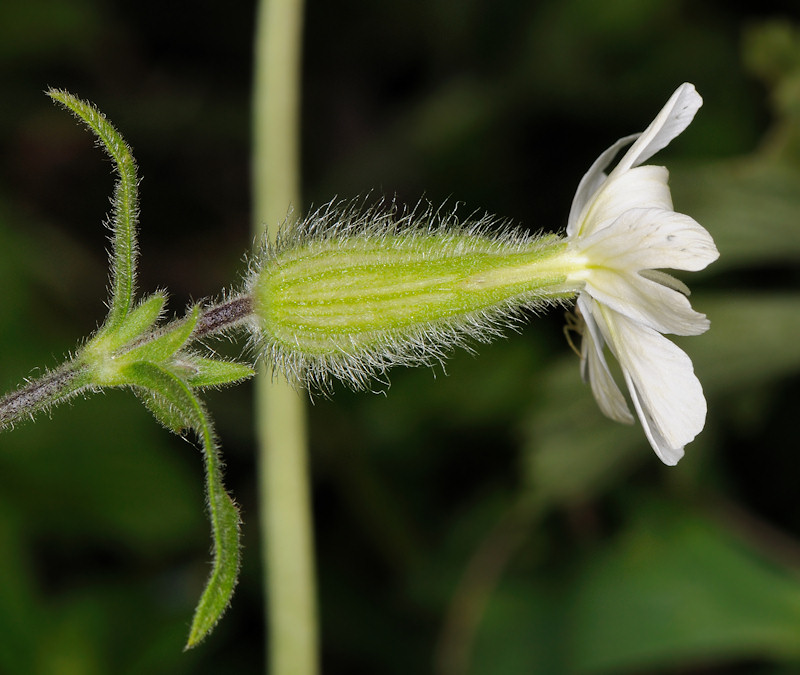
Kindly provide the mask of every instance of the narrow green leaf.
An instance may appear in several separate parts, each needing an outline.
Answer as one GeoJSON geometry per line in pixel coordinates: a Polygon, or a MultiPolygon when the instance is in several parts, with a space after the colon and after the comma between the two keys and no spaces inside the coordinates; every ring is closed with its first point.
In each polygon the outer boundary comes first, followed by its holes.
{"type": "MultiPolygon", "coordinates": [[[[232,499],[224,489],[217,468],[214,475],[209,468],[208,478],[209,504],[214,530],[214,558],[211,575],[195,611],[189,636],[185,648],[190,649],[200,643],[212,630],[228,606],[238,577],[240,553],[239,530],[240,521],[238,509],[232,499]]],[[[216,453],[216,447],[211,450],[216,453]]]]}
{"type": "Polygon", "coordinates": [[[160,405],[166,402],[174,409],[175,420],[181,415],[190,421],[202,444],[205,461],[209,517],[211,521],[214,555],[211,574],[195,612],[186,648],[193,648],[209,634],[229,604],[237,580],[239,567],[239,527],[240,521],[237,507],[224,488],[222,477],[222,465],[209,417],[201,403],[187,383],[161,365],[145,362],[136,362],[124,368],[131,385],[153,392],[160,405]]]}
{"type": "Polygon", "coordinates": [[[196,305],[189,310],[184,320],[171,327],[169,331],[129,351],[125,357],[133,361],[165,362],[175,355],[178,350],[186,343],[193,331],[199,316],[199,306],[196,305]]]}
{"type": "Polygon", "coordinates": [[[179,409],[168,399],[162,395],[154,391],[150,390],[138,389],[136,392],[137,396],[142,403],[153,415],[157,421],[169,430],[180,435],[182,431],[192,426],[191,421],[187,419],[185,414],[179,409]]]}
{"type": "Polygon", "coordinates": [[[166,294],[162,292],[156,292],[142,301],[113,332],[103,331],[104,338],[108,351],[117,350],[144,333],[155,324],[162,312],[167,298],[166,294]]]}
{"type": "Polygon", "coordinates": [[[70,111],[92,131],[114,162],[120,178],[116,184],[113,199],[113,214],[111,226],[113,232],[111,260],[111,285],[112,293],[109,313],[104,329],[113,329],[120,325],[130,311],[133,302],[137,247],[136,232],[138,217],[138,181],[136,165],[130,149],[121,135],[97,108],[89,102],[83,101],[63,90],[50,89],[46,94],[70,111]]]}
{"type": "MultiPolygon", "coordinates": [[[[190,428],[200,432],[199,428],[202,421],[201,417],[204,412],[199,401],[195,397],[188,385],[176,374],[163,365],[144,361],[138,361],[124,366],[122,374],[128,385],[159,398],[162,405],[172,406],[173,412],[170,417],[174,419],[180,418],[181,422],[178,428],[190,428]]],[[[175,425],[167,424],[168,428],[175,428],[175,425]]],[[[156,415],[160,422],[160,417],[156,415]]]]}
{"type": "Polygon", "coordinates": [[[214,387],[241,381],[254,376],[255,370],[247,364],[192,355],[185,363],[195,372],[186,379],[191,387],[214,387]]]}

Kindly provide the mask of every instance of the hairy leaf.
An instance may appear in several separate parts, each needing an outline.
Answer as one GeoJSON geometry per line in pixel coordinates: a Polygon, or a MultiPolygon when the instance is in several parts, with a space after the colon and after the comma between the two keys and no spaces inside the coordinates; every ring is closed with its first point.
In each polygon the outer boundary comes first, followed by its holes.
{"type": "Polygon", "coordinates": [[[107,348],[110,351],[118,349],[139,336],[143,334],[155,324],[162,312],[167,298],[166,293],[158,292],[149,296],[136,307],[119,326],[117,330],[110,332],[104,331],[103,333],[107,348]]]}
{"type": "Polygon", "coordinates": [[[199,314],[199,306],[194,306],[190,310],[184,320],[171,327],[169,331],[165,332],[158,337],[132,349],[127,355],[131,360],[157,362],[164,362],[170,359],[186,343],[195,327],[199,314]]]}
{"type": "Polygon", "coordinates": [[[167,404],[173,407],[168,412],[157,418],[164,423],[183,417],[190,422],[201,442],[205,460],[208,506],[212,530],[214,558],[210,577],[196,609],[186,648],[195,647],[211,631],[229,604],[238,577],[239,561],[239,514],[234,502],[225,490],[222,479],[222,463],[219,455],[210,420],[201,402],[195,395],[190,386],[174,373],[160,365],[146,362],[137,362],[125,367],[125,373],[133,386],[140,387],[153,394],[152,400],[160,406],[167,404]]]}
{"type": "Polygon", "coordinates": [[[60,103],[90,128],[114,162],[119,176],[113,196],[113,216],[110,224],[113,231],[111,261],[111,292],[110,309],[103,331],[115,329],[127,316],[133,303],[137,248],[136,229],[138,218],[138,181],[136,164],[129,147],[121,135],[99,110],[93,104],[81,100],[64,90],[50,89],[47,93],[52,99],[60,103]]]}
{"type": "Polygon", "coordinates": [[[186,379],[192,387],[215,387],[240,381],[250,378],[255,374],[255,370],[247,364],[192,355],[185,361],[195,372],[186,379]]]}

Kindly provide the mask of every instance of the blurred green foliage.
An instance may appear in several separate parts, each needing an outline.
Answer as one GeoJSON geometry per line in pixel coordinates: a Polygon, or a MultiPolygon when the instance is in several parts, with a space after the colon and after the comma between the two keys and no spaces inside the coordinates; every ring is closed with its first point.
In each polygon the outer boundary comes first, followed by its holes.
{"type": "MultiPolygon", "coordinates": [[[[394,371],[388,396],[340,392],[312,408],[312,443],[325,673],[363,673],[788,673],[800,670],[800,520],[796,420],[800,396],[800,28],[794,2],[766,1],[745,10],[726,2],[451,0],[309,2],[307,6],[304,106],[305,193],[309,204],[369,192],[395,194],[403,201],[463,201],[538,230],[562,227],[576,183],[597,154],[620,136],[643,129],[680,81],[693,81],[706,101],[695,122],[659,159],[670,167],[676,208],[697,218],[716,237],[722,259],[702,274],[687,275],[695,307],[712,318],[710,333],[680,342],[693,358],[710,403],[707,428],[674,470],[657,462],[640,431],[602,418],[562,337],[560,312],[536,319],[507,340],[452,358],[442,370],[394,371]]],[[[0,5],[0,383],[7,391],[41,366],[51,366],[102,318],[106,275],[101,224],[111,186],[108,166],[81,130],[40,93],[47,86],[64,87],[100,105],[132,144],[142,172],[142,289],[169,288],[173,312],[236,281],[249,240],[249,98],[253,5],[200,2],[189,11],[178,3],[87,0],[5,0],[0,5]]],[[[245,558],[234,606],[211,638],[191,654],[181,652],[194,603],[207,575],[208,542],[199,451],[160,430],[133,398],[119,391],[80,401],[0,437],[0,673],[254,673],[262,671],[262,632],[249,386],[210,398],[227,462],[227,484],[243,507],[245,558]]]]}

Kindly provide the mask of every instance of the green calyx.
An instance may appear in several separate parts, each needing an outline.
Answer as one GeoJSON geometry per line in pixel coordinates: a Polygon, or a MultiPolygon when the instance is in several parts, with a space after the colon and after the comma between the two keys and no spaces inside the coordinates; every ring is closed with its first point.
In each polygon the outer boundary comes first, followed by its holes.
{"type": "Polygon", "coordinates": [[[415,365],[439,359],[455,345],[492,339],[503,325],[512,322],[521,309],[537,310],[544,304],[560,301],[580,290],[566,283],[572,267],[567,242],[555,236],[531,237],[511,233],[493,234],[486,219],[471,227],[437,224],[430,213],[393,219],[393,213],[376,227],[374,212],[366,226],[346,221],[349,215],[345,210],[328,230],[320,230],[316,219],[311,233],[306,222],[263,260],[251,282],[253,305],[267,358],[292,379],[325,388],[330,378],[342,379],[357,388],[395,364],[415,365]]]}

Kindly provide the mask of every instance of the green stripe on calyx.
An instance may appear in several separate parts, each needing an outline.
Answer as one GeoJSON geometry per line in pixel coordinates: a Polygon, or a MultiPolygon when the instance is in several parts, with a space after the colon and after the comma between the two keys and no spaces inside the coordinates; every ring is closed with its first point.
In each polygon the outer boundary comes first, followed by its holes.
{"type": "Polygon", "coordinates": [[[563,239],[551,235],[537,238],[509,232],[492,234],[485,221],[475,228],[432,226],[398,228],[397,222],[360,228],[351,225],[308,230],[308,223],[301,224],[276,249],[265,254],[251,280],[250,289],[264,348],[290,378],[322,385],[332,376],[361,387],[367,377],[398,363],[427,363],[466,339],[488,341],[523,308],[533,308],[572,297],[581,287],[568,279],[580,264],[563,239]]]}

